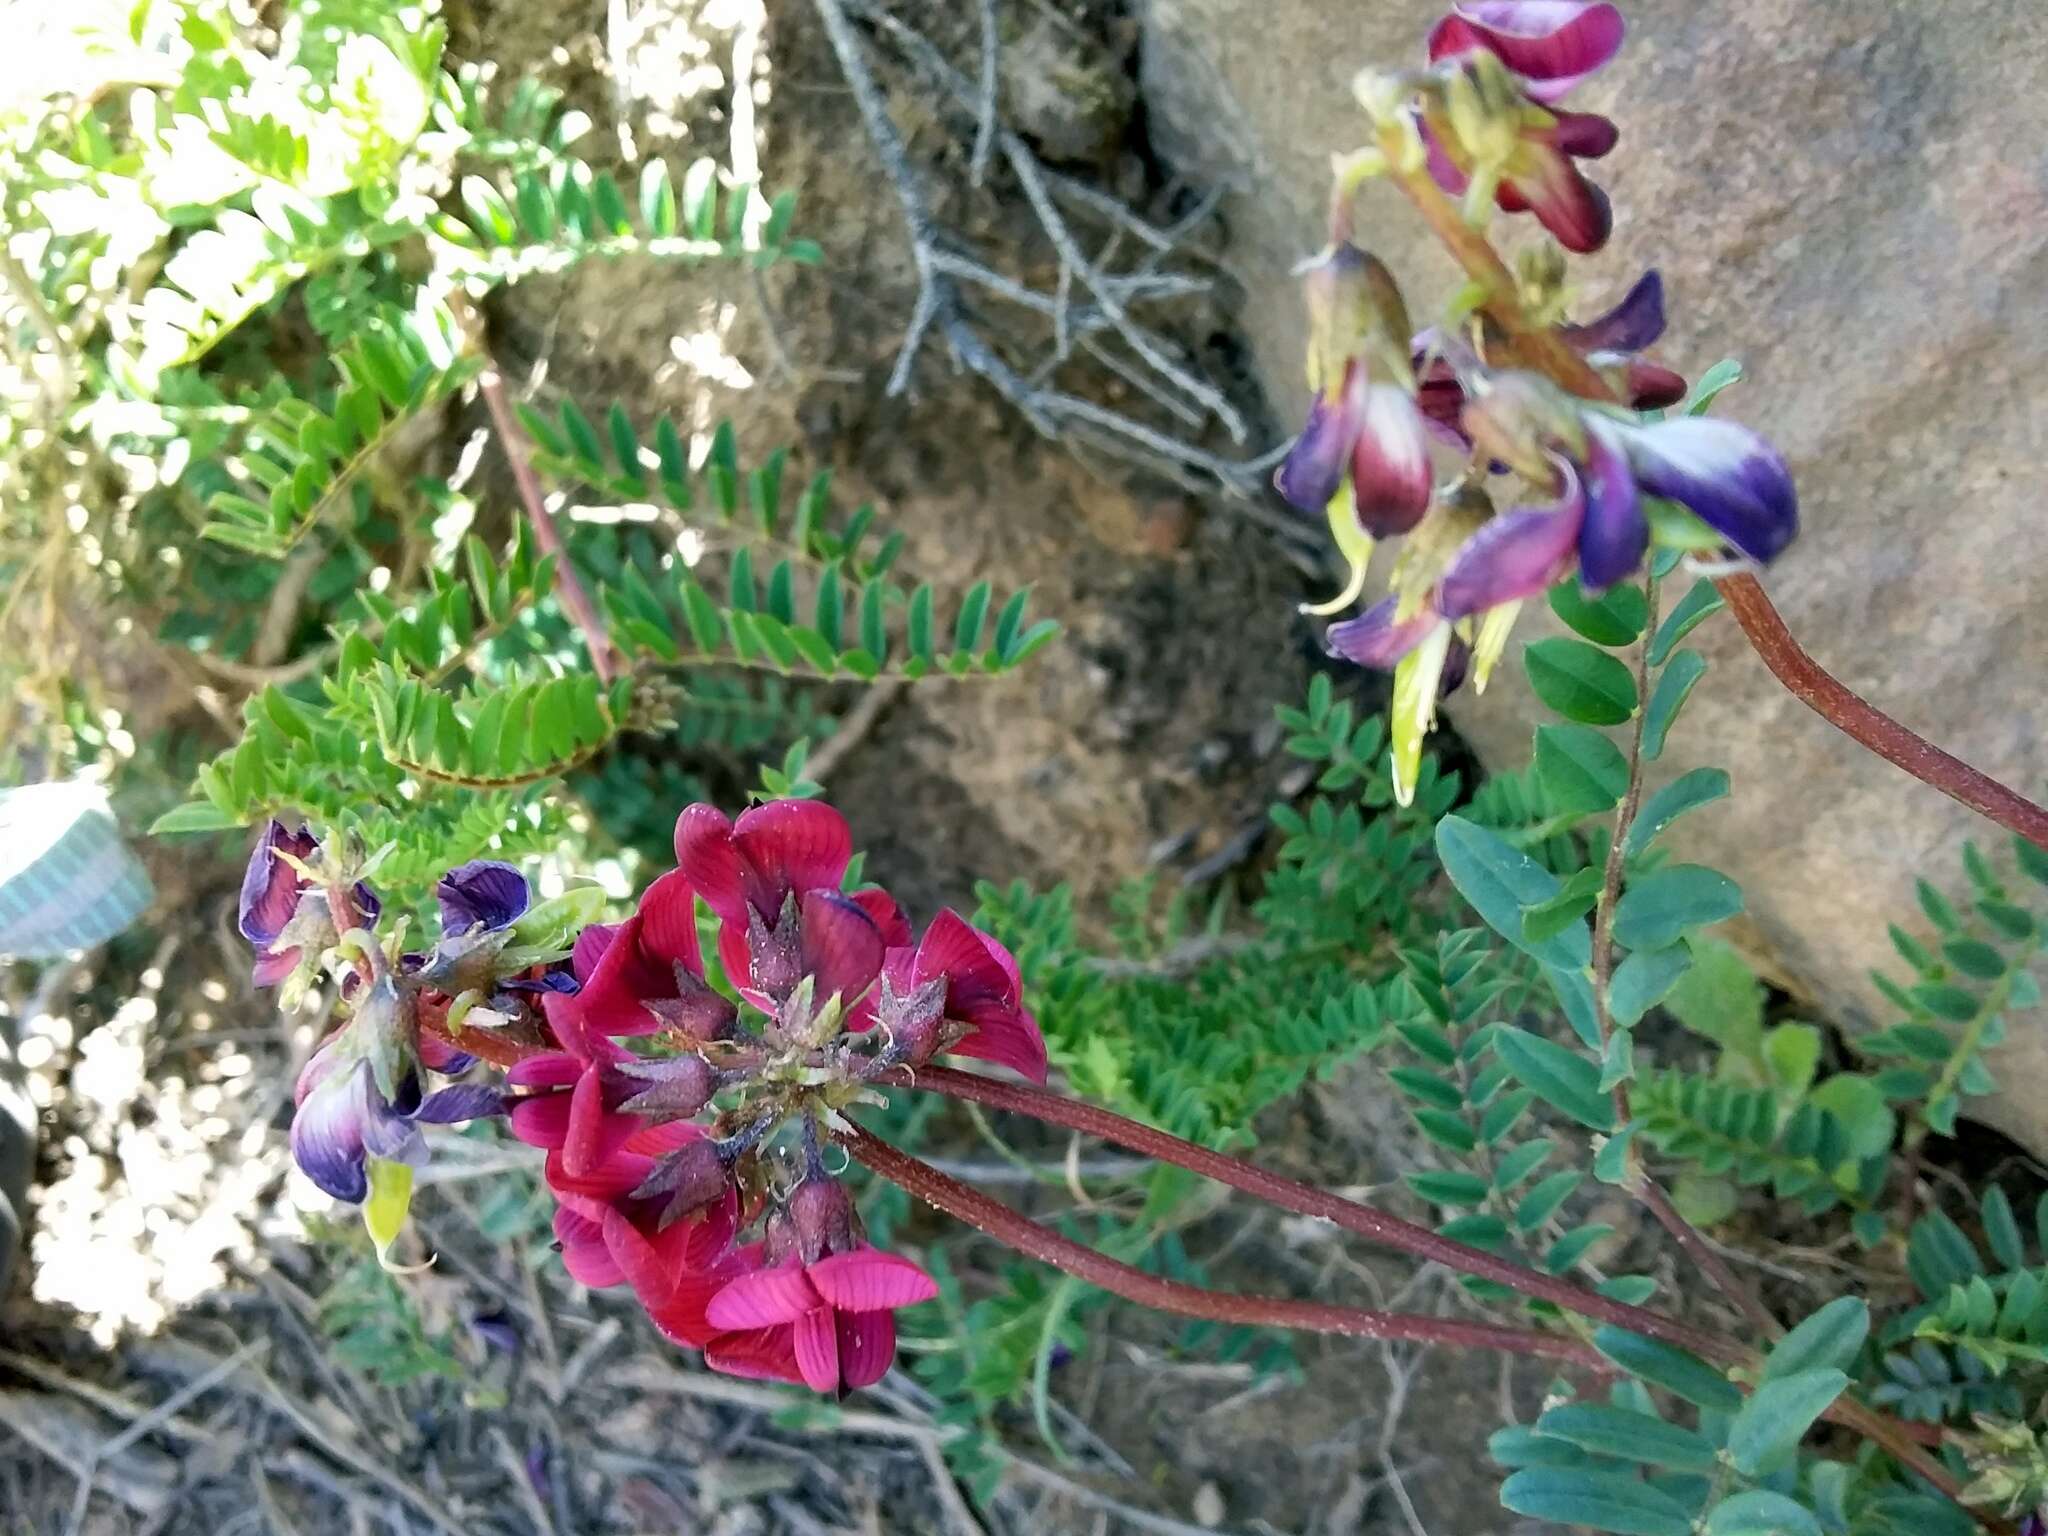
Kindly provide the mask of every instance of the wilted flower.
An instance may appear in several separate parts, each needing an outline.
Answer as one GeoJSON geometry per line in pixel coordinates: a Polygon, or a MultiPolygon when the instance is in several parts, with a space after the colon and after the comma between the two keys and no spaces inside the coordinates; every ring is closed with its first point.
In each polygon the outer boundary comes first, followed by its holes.
{"type": "Polygon", "coordinates": [[[250,855],[240,893],[238,915],[239,932],[258,950],[251,978],[256,987],[274,986],[297,970],[308,944],[317,950],[333,943],[341,931],[374,925],[382,908],[369,886],[357,881],[350,894],[349,911],[330,913],[327,893],[305,872],[317,862],[321,847],[309,827],[293,833],[280,820],[270,820],[250,855]]]}
{"type": "Polygon", "coordinates": [[[815,1390],[840,1396],[880,1380],[894,1359],[896,1337],[893,1310],[935,1298],[938,1287],[917,1264],[867,1245],[843,1189],[815,1168],[793,1194],[786,1212],[771,1224],[762,1267],[728,1281],[709,1301],[705,1321],[723,1332],[706,1347],[706,1363],[729,1374],[802,1381],[815,1390]]]}
{"type": "Polygon", "coordinates": [[[1431,173],[1447,190],[1510,212],[1531,211],[1565,248],[1582,253],[1600,249],[1611,230],[1611,210],[1606,195],[1579,172],[1576,160],[1605,156],[1618,139],[1614,123],[1598,115],[1568,111],[1556,106],[1575,86],[1609,62],[1620,48],[1624,27],[1616,6],[1584,0],[1467,0],[1436,25],[1429,38],[1429,59],[1450,68],[1441,94],[1425,105],[1424,133],[1431,173]]]}

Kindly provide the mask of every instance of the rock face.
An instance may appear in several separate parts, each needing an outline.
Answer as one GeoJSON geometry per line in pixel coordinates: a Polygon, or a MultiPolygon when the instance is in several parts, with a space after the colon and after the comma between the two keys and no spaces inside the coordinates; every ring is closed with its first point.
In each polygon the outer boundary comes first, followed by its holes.
{"type": "MultiPolygon", "coordinates": [[[[2023,791],[2048,783],[2043,661],[2048,659],[2048,540],[2041,535],[2040,490],[2048,463],[2048,315],[2035,300],[2048,276],[2048,99],[2037,89],[2038,18],[2022,0],[1962,0],[1937,12],[1864,0],[1819,7],[1792,0],[1641,0],[1626,7],[1632,33],[1618,62],[1572,101],[1621,123],[1621,147],[1594,170],[1617,209],[1614,242],[1581,269],[1584,312],[1598,311],[1648,264],[1663,269],[1673,322],[1659,356],[1692,374],[1732,352],[1749,371],[1721,408],[1770,434],[1798,476],[1806,532],[1766,581],[1795,633],[1842,680],[1926,736],[2023,791]]],[[[1911,879],[1918,873],[1954,889],[1962,839],[1998,843],[1997,831],[1849,743],[1778,688],[1725,617],[1695,635],[1713,666],[1659,772],[1719,762],[1734,774],[1736,796],[1695,818],[1687,851],[1730,871],[1746,889],[1751,946],[1790,988],[1848,1027],[1887,1020],[1866,972],[1895,966],[1884,925],[1915,926],[1911,879]]],[[[1364,138],[1348,82],[1359,66],[1415,61],[1438,6],[1415,0],[1273,6],[1258,0],[1150,0],[1143,49],[1146,104],[1158,150],[1187,173],[1234,186],[1233,243],[1254,350],[1277,407],[1299,419],[1302,327],[1288,266],[1319,243],[1329,155],[1364,138]]],[[[2038,1152],[2048,1152],[2048,1046],[2038,1017],[2016,1017],[1998,1069],[2005,1091],[1975,1108],[2038,1152]]],[[[1359,231],[1403,277],[1417,312],[1447,288],[1448,270],[1390,191],[1375,189],[1359,231]]],[[[1513,684],[1458,703],[1457,724],[1492,766],[1523,765],[1539,707],[1513,684]]],[[[1532,239],[1526,218],[1500,232],[1532,239]]]]}

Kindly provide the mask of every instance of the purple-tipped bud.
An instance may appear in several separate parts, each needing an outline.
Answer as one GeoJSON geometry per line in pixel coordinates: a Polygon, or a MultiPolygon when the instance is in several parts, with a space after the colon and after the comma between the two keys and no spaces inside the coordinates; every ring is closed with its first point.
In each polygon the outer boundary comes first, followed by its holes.
{"type": "Polygon", "coordinates": [[[710,1102],[717,1085],[715,1072],[703,1058],[693,1053],[668,1058],[623,1060],[615,1065],[620,1075],[647,1086],[619,1106],[622,1111],[662,1119],[686,1119],[697,1114],[710,1102]]]}
{"type": "Polygon", "coordinates": [[[850,1251],[861,1242],[860,1225],[851,1201],[840,1183],[826,1175],[815,1173],[805,1178],[788,1200],[788,1210],[798,1254],[807,1265],[833,1254],[850,1251]]]}
{"type": "Polygon", "coordinates": [[[631,1192],[636,1199],[667,1198],[657,1221],[663,1227],[704,1208],[725,1196],[731,1178],[718,1144],[708,1138],[691,1141],[660,1159],[644,1180],[631,1192]]]}
{"type": "Polygon", "coordinates": [[[478,860],[450,869],[434,887],[444,933],[454,935],[479,926],[491,931],[507,927],[526,911],[531,898],[527,882],[515,867],[504,862],[478,860]]]}
{"type": "Polygon", "coordinates": [[[1321,515],[1341,486],[1362,427],[1367,399],[1366,371],[1363,362],[1353,362],[1339,384],[1328,385],[1315,396],[1302,432],[1275,473],[1275,487],[1284,499],[1301,511],[1321,515]]]}

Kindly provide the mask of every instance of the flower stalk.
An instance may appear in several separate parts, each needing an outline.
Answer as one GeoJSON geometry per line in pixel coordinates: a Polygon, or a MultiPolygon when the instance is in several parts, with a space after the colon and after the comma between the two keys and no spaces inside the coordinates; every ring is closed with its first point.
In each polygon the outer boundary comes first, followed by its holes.
{"type": "Polygon", "coordinates": [[[1613,1367],[1592,1346],[1568,1336],[1475,1321],[1341,1306],[1325,1303],[1218,1292],[1158,1277],[1076,1243],[913,1157],[859,1127],[849,1125],[834,1132],[834,1138],[852,1157],[911,1195],[1036,1260],[1135,1303],[1170,1314],[1240,1326],[1269,1326],[1344,1336],[1493,1350],[1572,1364],[1609,1373],[1613,1367]]]}

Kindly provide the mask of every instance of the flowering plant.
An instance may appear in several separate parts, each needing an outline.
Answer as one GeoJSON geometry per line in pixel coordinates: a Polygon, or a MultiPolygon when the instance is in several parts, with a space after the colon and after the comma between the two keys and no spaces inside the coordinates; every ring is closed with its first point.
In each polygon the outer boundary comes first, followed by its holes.
{"type": "MultiPolygon", "coordinates": [[[[1882,1069],[1821,1074],[1819,1033],[1731,1001],[1710,927],[1742,909],[1735,883],[1658,846],[1666,827],[1730,791],[1719,769],[1646,782],[1706,663],[1684,639],[1725,606],[1785,684],[1856,739],[2009,827],[2023,875],[2048,884],[2048,814],[1911,735],[1819,669],[1788,635],[1755,578],[1800,532],[1792,471],[1761,435],[1703,413],[1732,374],[1686,380],[1646,356],[1665,329],[1662,280],[1648,272],[1609,313],[1575,323],[1565,255],[1602,247],[1614,210],[1580,165],[1616,149],[1616,124],[1562,104],[1621,47],[1621,13],[1594,0],[1466,0],[1431,30],[1418,67],[1359,77],[1371,142],[1336,159],[1327,248],[1304,268],[1313,407],[1275,479],[1284,499],[1327,522],[1351,578],[1321,617],[1358,604],[1378,541],[1400,539],[1388,597],[1329,625],[1332,657],[1394,672],[1386,800],[1427,807],[1443,872],[1485,927],[1402,946],[1400,976],[1359,1004],[1373,1035],[1415,1055],[1390,1075],[1447,1166],[1410,1176],[1409,1190],[1445,1215],[1434,1229],[1312,1187],[1050,1087],[1054,1059],[1012,949],[952,911],[917,927],[885,891],[857,883],[850,827],[818,801],[779,795],[736,816],[695,803],[674,824],[674,862],[615,924],[581,891],[538,902],[510,864],[468,858],[440,876],[438,938],[417,948],[378,898],[378,861],[341,828],[270,823],[251,856],[240,915],[261,983],[297,996],[327,977],[346,1017],[302,1072],[291,1141],[301,1169],[335,1199],[359,1204],[382,1252],[401,1227],[430,1125],[503,1115],[513,1136],[541,1150],[561,1263],[583,1285],[629,1288],[659,1332],[724,1373],[787,1380],[839,1397],[879,1381],[896,1355],[896,1315],[939,1294],[931,1272],[871,1239],[842,1179],[841,1156],[1026,1255],[1140,1305],[1199,1319],[1510,1352],[1555,1363],[1561,1383],[1539,1420],[1495,1437],[1509,1509],[1555,1523],[1642,1534],[1993,1529],[2043,1498],[2040,1440],[2009,1408],[1963,1425],[1920,1348],[1997,1373],[2048,1362],[2048,1301],[2006,1197],[1992,1190],[1980,1209],[1996,1272],[1949,1217],[1916,1211],[1910,1156],[1992,1080],[1982,1052],[2039,992],[2027,971],[2045,931],[1983,855],[1968,858],[1975,919],[1929,901],[1940,953],[1902,941],[1915,980],[1892,988],[1903,1020],[1861,1042],[1882,1069]],[[1485,1300],[1527,1303],[1528,1313],[1456,1318],[1215,1291],[1122,1262],[1013,1210],[874,1133],[871,1112],[897,1093],[934,1093],[1092,1135],[1466,1276],[1485,1300]],[[1703,1234],[1749,1187],[1879,1248],[1902,1168],[1913,1304],[1878,1322],[1864,1297],[1841,1295],[1787,1328],[1703,1234]],[[1497,671],[1521,608],[1541,596],[1575,633],[1524,648],[1530,686],[1562,720],[1538,731],[1534,774],[1451,813],[1423,753],[1442,695],[1497,671]],[[1590,1176],[1637,1200],[1744,1324],[1741,1337],[1653,1306],[1655,1277],[1587,1272],[1608,1227],[1563,1214],[1590,1176]],[[1470,280],[1432,324],[1416,326],[1394,275],[1357,241],[1356,198],[1376,178],[1403,192],[1470,280]],[[1633,1029],[1659,1003],[1720,1047],[1712,1077],[1638,1063],[1633,1029]],[[1511,269],[1491,243],[1497,220],[1528,212],[1549,242],[1511,269]],[[1824,1420],[1859,1444],[1853,1462],[1819,1454],[1809,1437],[1824,1420]],[[1521,1140],[1517,1127],[1536,1114],[1584,1135],[1521,1140]],[[1695,585],[1665,611],[1663,586],[1689,561],[1695,585]]],[[[1324,689],[1288,721],[1338,786],[1378,753],[1324,689]]],[[[730,633],[743,655],[812,651],[744,606],[730,633]]],[[[989,667],[1022,659],[1021,603],[1001,621],[989,667]]],[[[620,604],[638,650],[663,653],[662,619],[620,604]]],[[[933,663],[928,599],[909,649],[918,676],[933,663]]],[[[877,655],[819,642],[826,657],[871,676],[877,655]]],[[[594,667],[622,661],[585,611],[594,667]]],[[[986,589],[961,624],[979,643],[986,589]]]]}

